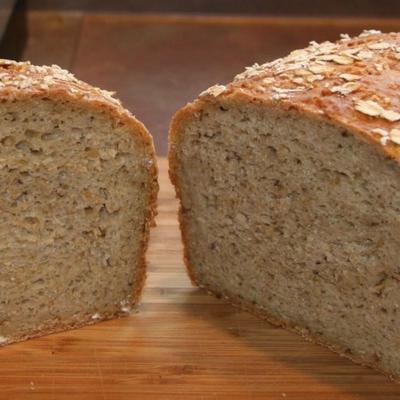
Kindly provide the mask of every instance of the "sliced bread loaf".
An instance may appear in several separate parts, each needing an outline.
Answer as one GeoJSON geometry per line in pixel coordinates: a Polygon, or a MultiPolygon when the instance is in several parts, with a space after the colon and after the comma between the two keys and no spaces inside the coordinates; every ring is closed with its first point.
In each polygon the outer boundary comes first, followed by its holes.
{"type": "Polygon", "coordinates": [[[294,51],[287,57],[262,65],[249,68],[226,87],[217,85],[202,93],[198,99],[178,112],[172,122],[170,134],[170,175],[181,203],[180,218],[187,266],[194,283],[277,324],[285,326],[358,362],[372,366],[394,377],[400,377],[400,97],[400,34],[365,31],[358,37],[343,36],[338,42],[310,43],[309,48],[294,51]]]}
{"type": "Polygon", "coordinates": [[[57,66],[47,67],[1,60],[0,67],[0,344],[6,344],[123,315],[138,301],[145,275],[144,255],[147,245],[150,224],[154,215],[157,190],[157,171],[152,140],[146,129],[107,92],[83,83],[57,66]]]}

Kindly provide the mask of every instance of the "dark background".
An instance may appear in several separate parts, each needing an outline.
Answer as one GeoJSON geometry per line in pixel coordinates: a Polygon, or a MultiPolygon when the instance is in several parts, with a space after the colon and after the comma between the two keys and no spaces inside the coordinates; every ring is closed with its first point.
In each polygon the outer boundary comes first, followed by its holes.
{"type": "Polygon", "coordinates": [[[70,70],[79,78],[100,87],[115,91],[126,107],[142,120],[153,135],[158,153],[166,155],[168,125],[172,114],[201,91],[216,83],[226,83],[237,73],[255,62],[261,63],[284,55],[293,49],[304,47],[311,40],[336,40],[340,33],[358,34],[364,29],[380,29],[384,31],[400,31],[400,0],[352,0],[321,1],[291,0],[269,1],[189,0],[185,1],[131,0],[80,0],[62,1],[40,0],[18,0],[0,45],[0,57],[31,61],[37,64],[58,64],[70,70]]]}

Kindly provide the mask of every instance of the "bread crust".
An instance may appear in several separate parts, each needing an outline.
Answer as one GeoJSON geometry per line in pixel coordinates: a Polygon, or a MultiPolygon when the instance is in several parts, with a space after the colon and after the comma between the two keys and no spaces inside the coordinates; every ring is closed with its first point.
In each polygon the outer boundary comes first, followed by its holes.
{"type": "Polygon", "coordinates": [[[65,101],[95,110],[106,112],[116,124],[123,124],[129,128],[133,138],[138,139],[137,143],[142,145],[144,153],[149,159],[148,168],[150,179],[150,189],[145,218],[138,262],[137,280],[133,291],[125,306],[126,310],[119,310],[113,313],[104,314],[94,319],[91,315],[70,323],[59,323],[46,326],[31,332],[7,338],[6,342],[0,343],[0,347],[6,345],[32,338],[93,324],[101,321],[129,315],[129,310],[137,304],[140,298],[146,277],[146,265],[145,254],[148,247],[150,227],[155,225],[154,219],[157,213],[157,197],[159,188],[158,181],[158,170],[153,141],[152,137],[144,125],[122,106],[119,100],[112,97],[113,93],[100,89],[78,80],[70,73],[55,65],[51,66],[35,66],[27,62],[17,62],[10,60],[0,60],[0,101],[27,101],[37,99],[50,99],[54,101],[65,101]]]}
{"type": "MultiPolygon", "coordinates": [[[[203,92],[195,101],[178,110],[171,121],[169,135],[169,175],[180,203],[179,214],[181,234],[184,247],[184,261],[192,283],[225,300],[233,305],[241,308],[277,326],[283,327],[300,335],[309,341],[320,344],[358,364],[371,367],[381,372],[390,379],[400,383],[400,377],[394,376],[388,371],[383,370],[375,363],[369,363],[354,355],[346,353],[342,347],[324,341],[303,328],[297,327],[271,315],[240,298],[215,290],[201,283],[196,275],[196,270],[190,259],[188,240],[178,176],[179,164],[177,150],[184,134],[184,127],[190,120],[198,118],[202,111],[211,106],[251,105],[295,113],[316,120],[323,121],[347,131],[360,140],[371,144],[376,151],[398,163],[400,162],[400,141],[397,130],[400,126],[400,99],[397,92],[400,87],[400,33],[383,34],[377,31],[365,31],[360,36],[353,38],[343,35],[343,39],[335,43],[325,42],[319,45],[312,41],[309,48],[293,52],[287,57],[260,66],[255,65],[236,77],[234,81],[226,86],[216,85],[203,92]],[[326,64],[321,64],[329,73],[313,81],[303,89],[299,89],[295,77],[301,77],[303,72],[297,76],[295,71],[312,68],[319,55],[321,46],[331,50],[321,50],[327,60],[326,64]],[[358,88],[344,95],[338,88],[345,86],[343,75],[350,80],[357,76],[358,88]],[[360,57],[351,61],[339,58],[334,61],[334,56],[346,56],[346,49],[349,55],[356,48],[360,48],[359,52],[366,51],[366,60],[360,57]],[[373,112],[374,104],[368,102],[365,108],[359,106],[369,101],[379,105],[373,112]]],[[[314,70],[322,72],[309,76],[321,75],[324,68],[314,70]]]]}

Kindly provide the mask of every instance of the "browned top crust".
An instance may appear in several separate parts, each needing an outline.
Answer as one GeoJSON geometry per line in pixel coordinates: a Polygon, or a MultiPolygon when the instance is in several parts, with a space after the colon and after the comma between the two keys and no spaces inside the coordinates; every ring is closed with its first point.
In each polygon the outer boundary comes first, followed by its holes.
{"type": "Polygon", "coordinates": [[[388,156],[400,160],[400,33],[391,33],[385,34],[375,30],[369,30],[352,39],[344,33],[338,42],[310,43],[309,47],[291,52],[288,56],[262,65],[255,64],[239,75],[228,86],[216,85],[203,92],[200,96],[201,101],[215,101],[216,97],[236,96],[251,97],[251,101],[260,101],[288,109],[296,109],[301,112],[314,115],[351,129],[364,139],[377,144],[388,156]]]}
{"type": "MultiPolygon", "coordinates": [[[[48,66],[40,66],[32,65],[29,61],[25,62],[17,62],[12,60],[0,59],[0,100],[23,100],[35,98],[50,98],[76,102],[83,105],[89,106],[109,112],[111,116],[133,128],[137,134],[142,139],[142,143],[146,150],[148,156],[154,160],[153,164],[155,164],[155,154],[153,141],[151,136],[143,124],[139,121],[126,109],[122,106],[121,102],[113,97],[114,93],[90,85],[77,79],[69,72],[56,65],[48,66]]],[[[156,166],[151,167],[154,176],[157,172],[156,166]]]]}
{"type": "Polygon", "coordinates": [[[29,62],[18,62],[11,60],[0,59],[0,99],[3,100],[31,99],[29,98],[40,97],[58,98],[62,100],[68,100],[77,101],[78,103],[90,105],[97,108],[108,110],[113,116],[123,120],[126,123],[133,125],[138,129],[146,144],[153,148],[153,145],[151,137],[143,125],[127,110],[121,105],[120,101],[113,97],[114,93],[90,85],[75,78],[74,75],[56,65],[48,66],[39,66],[33,65],[29,62]]]}
{"type": "Polygon", "coordinates": [[[33,65],[29,62],[18,62],[11,60],[0,59],[0,97],[14,99],[14,98],[41,95],[45,95],[51,91],[62,91],[78,99],[84,98],[117,106],[122,107],[120,102],[112,97],[114,93],[99,89],[76,79],[74,75],[56,65],[48,66],[37,66],[33,65]]]}

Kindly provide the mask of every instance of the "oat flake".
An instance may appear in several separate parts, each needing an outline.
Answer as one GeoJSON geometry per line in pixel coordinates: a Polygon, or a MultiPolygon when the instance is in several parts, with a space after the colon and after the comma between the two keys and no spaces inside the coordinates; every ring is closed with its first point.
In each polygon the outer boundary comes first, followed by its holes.
{"type": "Polygon", "coordinates": [[[395,143],[400,145],[400,129],[392,129],[390,132],[389,137],[391,141],[395,143]]]}

